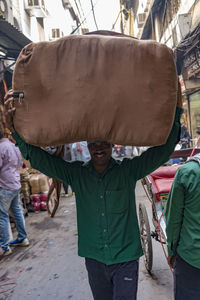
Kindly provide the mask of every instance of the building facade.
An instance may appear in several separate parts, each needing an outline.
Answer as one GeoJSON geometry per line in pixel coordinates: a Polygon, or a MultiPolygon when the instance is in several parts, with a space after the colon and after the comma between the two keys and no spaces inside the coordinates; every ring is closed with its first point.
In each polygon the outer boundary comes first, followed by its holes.
{"type": "Polygon", "coordinates": [[[54,1],[50,0],[0,0],[0,102],[2,102],[7,88],[10,88],[12,84],[12,74],[15,64],[15,62],[22,48],[30,42],[52,41],[69,34],[73,31],[76,33],[79,32],[75,29],[79,27],[79,20],[69,0],[58,0],[54,1]]]}
{"type": "Polygon", "coordinates": [[[193,139],[195,140],[199,134],[200,130],[200,49],[200,0],[140,0],[142,1],[135,0],[134,25],[134,35],[140,39],[152,39],[165,44],[174,50],[176,65],[182,88],[185,113],[183,117],[183,121],[188,128],[193,139]]]}

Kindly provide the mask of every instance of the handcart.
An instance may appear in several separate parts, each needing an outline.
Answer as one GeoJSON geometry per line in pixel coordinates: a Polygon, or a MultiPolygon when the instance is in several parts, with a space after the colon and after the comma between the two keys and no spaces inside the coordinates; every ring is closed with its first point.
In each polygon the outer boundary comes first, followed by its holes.
{"type": "MultiPolygon", "coordinates": [[[[150,229],[149,220],[146,208],[144,204],[140,203],[139,206],[139,220],[141,240],[144,256],[145,267],[149,273],[151,272],[153,263],[153,257],[152,238],[161,243],[165,255],[166,257],[166,252],[164,244],[166,244],[167,238],[166,234],[166,230],[165,211],[168,197],[174,178],[176,171],[180,167],[181,163],[179,164],[162,166],[141,180],[144,189],[147,196],[151,203],[152,211],[152,220],[154,229],[152,232],[150,229]]],[[[190,156],[191,151],[193,155],[200,152],[200,149],[185,149],[183,150],[175,151],[171,157],[172,158],[185,158],[190,156]]]]}

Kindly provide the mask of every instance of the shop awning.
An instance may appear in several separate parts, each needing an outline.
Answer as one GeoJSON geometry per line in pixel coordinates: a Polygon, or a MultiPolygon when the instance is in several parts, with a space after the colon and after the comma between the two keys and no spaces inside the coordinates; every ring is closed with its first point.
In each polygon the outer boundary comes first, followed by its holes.
{"type": "Polygon", "coordinates": [[[20,52],[23,47],[32,42],[26,36],[15,27],[4,19],[1,15],[0,18],[0,49],[1,47],[5,50],[6,54],[6,58],[11,58],[16,59],[18,56],[20,52]]]}
{"type": "MultiPolygon", "coordinates": [[[[198,50],[200,46],[200,21],[193,31],[188,33],[188,34],[179,44],[176,48],[175,51],[175,56],[178,73],[179,74],[181,74],[183,66],[183,62],[185,57],[188,53],[196,48],[198,50]]],[[[195,59],[199,61],[199,59],[197,58],[195,59]]]]}

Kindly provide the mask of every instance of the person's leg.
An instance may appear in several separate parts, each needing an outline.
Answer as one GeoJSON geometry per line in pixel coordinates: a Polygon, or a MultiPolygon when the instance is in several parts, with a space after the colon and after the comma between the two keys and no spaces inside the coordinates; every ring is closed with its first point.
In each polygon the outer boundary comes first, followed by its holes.
{"type": "Polygon", "coordinates": [[[113,298],[113,286],[112,281],[107,270],[108,266],[102,263],[95,260],[94,259],[86,258],[85,260],[86,268],[88,272],[88,277],[94,300],[112,300],[113,298]]]}
{"type": "Polygon", "coordinates": [[[72,146],[71,157],[72,155],[72,161],[76,161],[77,160],[76,153],[76,144],[75,142],[72,146]]]}
{"type": "Polygon", "coordinates": [[[138,260],[134,260],[134,261],[125,262],[125,263],[116,264],[115,267],[112,272],[113,274],[112,278],[114,287],[113,292],[113,300],[121,300],[119,299],[128,300],[136,300],[137,298],[138,278],[138,260]]]}
{"type": "Polygon", "coordinates": [[[63,186],[65,194],[68,195],[68,184],[64,182],[63,181],[63,186]]]}
{"type": "Polygon", "coordinates": [[[178,255],[176,257],[174,273],[174,299],[177,300],[190,300],[188,299],[195,300],[199,300],[200,298],[200,269],[196,268],[192,266],[186,262],[178,255]]]}
{"type": "Polygon", "coordinates": [[[12,199],[13,195],[11,191],[4,189],[0,188],[0,247],[4,248],[8,246],[9,240],[9,216],[8,212],[12,199]]]}
{"type": "Polygon", "coordinates": [[[24,240],[27,236],[27,234],[25,228],[25,222],[23,214],[19,204],[20,197],[19,196],[19,191],[15,191],[15,194],[12,201],[10,206],[10,210],[12,213],[15,219],[16,223],[16,227],[18,232],[18,237],[16,238],[20,241],[24,240]]]}
{"type": "Polygon", "coordinates": [[[121,151],[121,153],[124,157],[126,155],[125,146],[122,146],[121,151]]]}

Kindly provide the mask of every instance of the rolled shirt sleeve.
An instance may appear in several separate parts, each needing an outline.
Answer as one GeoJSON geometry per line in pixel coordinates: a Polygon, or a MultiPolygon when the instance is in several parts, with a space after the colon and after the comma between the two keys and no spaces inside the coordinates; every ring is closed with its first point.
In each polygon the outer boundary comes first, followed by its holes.
{"type": "Polygon", "coordinates": [[[12,134],[12,135],[16,142],[16,146],[18,146],[22,154],[25,159],[30,161],[32,167],[36,169],[50,177],[54,178],[58,180],[63,181],[71,185],[74,178],[74,172],[81,162],[76,162],[72,163],[64,161],[62,158],[56,157],[48,153],[42,149],[38,147],[28,144],[20,137],[18,133],[14,132],[16,133],[12,134]]]}
{"type": "Polygon", "coordinates": [[[179,241],[181,228],[183,220],[184,204],[184,187],[180,180],[181,174],[181,170],[178,170],[175,176],[175,178],[168,198],[166,212],[166,226],[167,240],[168,254],[171,256],[175,255],[178,244],[179,241]]]}
{"type": "Polygon", "coordinates": [[[164,145],[152,147],[150,148],[139,156],[134,158],[129,162],[130,172],[130,176],[134,176],[136,180],[138,180],[144,177],[152,172],[167,161],[169,160],[170,156],[173,152],[175,147],[178,143],[180,139],[181,126],[180,123],[180,118],[184,109],[177,107],[176,110],[174,121],[171,131],[166,143],[164,145]]]}

